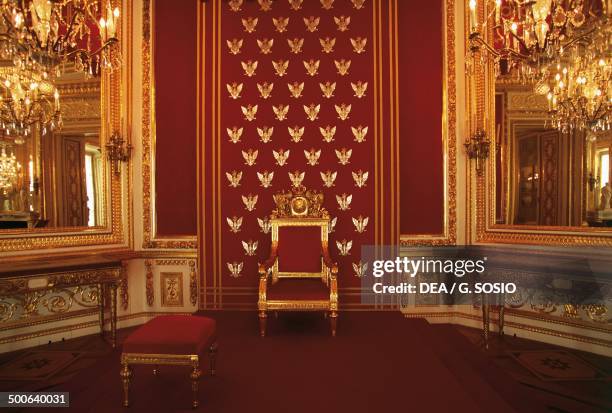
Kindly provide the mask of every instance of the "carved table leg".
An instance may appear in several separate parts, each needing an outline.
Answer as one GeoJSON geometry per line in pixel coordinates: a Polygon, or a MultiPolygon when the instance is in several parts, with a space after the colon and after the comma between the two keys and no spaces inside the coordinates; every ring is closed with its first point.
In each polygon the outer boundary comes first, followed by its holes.
{"type": "Polygon", "coordinates": [[[197,408],[199,404],[199,396],[198,392],[199,384],[198,382],[201,375],[201,370],[200,370],[198,365],[194,365],[192,371],[190,375],[190,378],[192,382],[193,400],[192,405],[193,408],[197,408]]]}
{"type": "Polygon", "coordinates": [[[215,377],[216,371],[216,361],[218,346],[216,342],[210,346],[209,351],[210,374],[210,375],[215,377]]]}
{"type": "Polygon", "coordinates": [[[104,284],[101,283],[97,285],[98,293],[98,302],[99,318],[100,334],[103,338],[104,334],[104,290],[104,284]]]}
{"type": "Polygon", "coordinates": [[[489,339],[489,326],[490,328],[489,321],[490,309],[488,301],[487,294],[482,293],[482,312],[483,330],[483,334],[484,348],[488,351],[489,339]]]}
{"type": "Polygon", "coordinates": [[[112,283],[110,292],[111,294],[111,321],[110,319],[111,327],[111,340],[112,348],[116,348],[116,335],[117,313],[117,285],[112,283]]]}
{"type": "Polygon", "coordinates": [[[124,408],[129,406],[129,390],[130,380],[132,375],[132,371],[128,364],[128,363],[123,362],[121,372],[120,370],[120,375],[122,379],[124,397],[123,404],[124,408]]]}
{"type": "Polygon", "coordinates": [[[330,318],[331,333],[334,338],[336,336],[337,324],[337,320],[338,316],[336,311],[331,311],[329,316],[330,318]]]}
{"type": "Polygon", "coordinates": [[[260,311],[259,314],[259,320],[260,336],[265,338],[266,332],[267,315],[265,311],[260,311]]]}

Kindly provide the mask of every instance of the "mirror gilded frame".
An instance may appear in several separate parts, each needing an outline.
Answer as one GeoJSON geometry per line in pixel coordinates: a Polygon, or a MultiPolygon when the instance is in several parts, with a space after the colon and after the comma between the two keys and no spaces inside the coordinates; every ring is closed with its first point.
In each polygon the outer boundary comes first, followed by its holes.
{"type": "Polygon", "coordinates": [[[125,103],[131,94],[127,90],[131,50],[130,39],[132,15],[131,0],[112,0],[113,7],[119,7],[122,18],[118,32],[122,63],[121,68],[110,73],[102,73],[100,80],[100,144],[102,161],[103,189],[102,193],[105,209],[104,226],[84,227],[59,227],[7,230],[0,231],[0,253],[18,253],[22,251],[42,250],[52,248],[62,248],[125,244],[127,232],[124,213],[126,201],[123,189],[124,184],[129,184],[130,167],[122,164],[122,173],[117,177],[111,170],[111,165],[107,160],[107,152],[106,145],[112,133],[117,131],[125,138],[130,122],[130,113],[125,111],[125,103]],[[123,121],[127,116],[127,122],[123,121]]]}
{"type": "MultiPolygon", "coordinates": [[[[556,246],[612,246],[612,229],[599,227],[571,226],[515,225],[497,223],[496,198],[497,191],[496,160],[495,150],[501,143],[497,142],[495,113],[496,80],[492,61],[485,60],[485,71],[478,71],[465,77],[465,96],[466,142],[469,137],[469,132],[484,127],[490,142],[490,154],[485,163],[483,174],[478,174],[473,166],[470,166],[467,192],[471,221],[468,226],[470,231],[469,238],[478,243],[497,243],[556,246]]],[[[469,51],[469,0],[464,0],[465,51],[469,51]]],[[[489,11],[485,10],[485,2],[478,2],[478,17],[481,22],[489,11]]],[[[487,42],[492,36],[492,28],[485,35],[487,42]]]]}

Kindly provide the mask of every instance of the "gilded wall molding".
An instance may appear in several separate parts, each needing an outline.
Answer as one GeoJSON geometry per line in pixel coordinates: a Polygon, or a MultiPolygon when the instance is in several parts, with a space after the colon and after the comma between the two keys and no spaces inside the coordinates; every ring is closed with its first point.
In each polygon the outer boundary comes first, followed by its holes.
{"type": "Polygon", "coordinates": [[[143,249],[197,249],[197,236],[191,236],[172,238],[158,238],[155,233],[155,181],[154,177],[155,159],[155,141],[154,82],[154,76],[152,71],[154,27],[153,10],[152,0],[143,0],[143,12],[142,71],[142,83],[143,87],[142,104],[142,156],[141,160],[143,185],[143,198],[142,202],[143,210],[142,222],[143,226],[143,249]]]}
{"type": "MultiPolygon", "coordinates": [[[[37,250],[46,250],[60,248],[70,248],[124,244],[126,242],[123,210],[122,206],[126,199],[129,204],[131,198],[129,192],[123,193],[122,188],[122,181],[117,179],[105,179],[104,185],[109,185],[105,201],[108,205],[110,218],[106,228],[100,229],[94,229],[83,227],[57,228],[38,228],[34,230],[9,230],[5,231],[9,236],[0,237],[0,253],[16,253],[37,250]]],[[[130,105],[122,105],[122,92],[132,86],[122,83],[123,70],[128,70],[131,63],[130,46],[122,34],[131,31],[132,0],[126,0],[122,1],[112,0],[113,5],[121,8],[121,15],[126,17],[118,28],[118,36],[121,40],[121,48],[124,53],[127,51],[122,68],[102,76],[99,82],[99,97],[104,109],[102,113],[108,114],[108,119],[100,123],[100,142],[104,143],[107,137],[114,131],[120,131],[125,132],[125,126],[121,124],[122,106],[130,113],[130,105]]],[[[94,90],[81,84],[73,89],[68,89],[69,95],[73,92],[77,92],[79,88],[84,88],[88,92],[94,90]]],[[[104,145],[102,144],[103,157],[106,157],[104,145]]],[[[105,162],[103,170],[107,170],[108,166],[105,162]]]]}
{"type": "Polygon", "coordinates": [[[183,272],[160,272],[160,282],[161,304],[162,307],[183,307],[183,272]]]}
{"type": "Polygon", "coordinates": [[[198,290],[197,271],[196,260],[189,260],[190,274],[189,282],[190,300],[191,305],[196,306],[198,303],[198,290]]]}
{"type": "MultiPolygon", "coordinates": [[[[495,215],[495,166],[494,157],[490,157],[486,163],[485,173],[478,175],[473,167],[469,172],[468,179],[467,204],[470,210],[470,218],[474,220],[475,233],[470,236],[472,242],[481,243],[516,244],[548,246],[571,246],[612,247],[612,230],[594,227],[542,226],[496,224],[495,215]]],[[[486,62],[484,71],[477,71],[471,77],[466,74],[466,88],[473,83],[476,94],[476,106],[468,102],[466,116],[466,130],[475,130],[474,118],[478,126],[489,120],[485,126],[488,136],[494,137],[495,121],[495,96],[495,87],[496,81],[492,62],[486,62]]],[[[518,110],[526,112],[531,105],[541,108],[542,102],[533,97],[529,97],[513,91],[520,88],[515,85],[507,85],[513,100],[509,102],[518,110]]],[[[481,22],[486,12],[484,3],[479,3],[479,18],[481,22]]],[[[469,33],[465,30],[464,37],[465,50],[469,49],[469,33]]],[[[468,0],[464,0],[464,18],[467,23],[468,0]]],[[[512,83],[506,79],[504,83],[512,83]]],[[[492,142],[493,148],[496,142],[492,142]]]]}
{"type": "Polygon", "coordinates": [[[416,246],[421,245],[440,246],[456,244],[457,236],[457,180],[456,176],[457,172],[456,147],[457,136],[456,119],[457,114],[456,109],[457,95],[456,76],[455,35],[456,28],[455,21],[455,0],[445,0],[444,17],[446,30],[444,34],[444,52],[443,125],[442,129],[444,158],[444,200],[445,204],[444,225],[444,234],[436,235],[400,235],[400,245],[405,246],[416,246]]]}
{"type": "Polygon", "coordinates": [[[145,260],[144,264],[145,266],[145,287],[147,306],[153,306],[154,302],[154,288],[153,281],[154,277],[153,270],[152,265],[153,267],[153,260],[145,260]]]}

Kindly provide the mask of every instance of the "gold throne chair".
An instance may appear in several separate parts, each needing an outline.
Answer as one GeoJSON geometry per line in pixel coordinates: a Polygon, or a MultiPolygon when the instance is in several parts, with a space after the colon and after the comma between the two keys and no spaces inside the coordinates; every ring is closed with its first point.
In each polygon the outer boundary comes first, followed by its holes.
{"type": "Polygon", "coordinates": [[[271,235],[272,240],[269,259],[259,265],[259,297],[258,302],[260,333],[263,338],[266,333],[267,312],[272,311],[321,311],[329,317],[332,336],[336,334],[338,303],[337,282],[338,266],[331,259],[328,248],[328,237],[330,222],[329,213],[322,207],[323,193],[307,190],[303,186],[278,193],[273,196],[276,206],[270,217],[271,235]]]}

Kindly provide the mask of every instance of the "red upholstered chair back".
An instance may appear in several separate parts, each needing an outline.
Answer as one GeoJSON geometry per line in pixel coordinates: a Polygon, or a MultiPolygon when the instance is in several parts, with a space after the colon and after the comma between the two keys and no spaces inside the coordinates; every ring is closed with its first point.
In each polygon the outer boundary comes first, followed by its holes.
{"type": "Polygon", "coordinates": [[[298,277],[308,277],[325,278],[328,270],[322,260],[322,244],[328,241],[328,219],[322,218],[315,219],[309,218],[286,218],[284,219],[272,219],[272,237],[277,246],[277,260],[273,270],[273,278],[298,277]]]}

